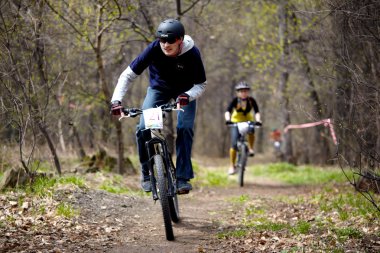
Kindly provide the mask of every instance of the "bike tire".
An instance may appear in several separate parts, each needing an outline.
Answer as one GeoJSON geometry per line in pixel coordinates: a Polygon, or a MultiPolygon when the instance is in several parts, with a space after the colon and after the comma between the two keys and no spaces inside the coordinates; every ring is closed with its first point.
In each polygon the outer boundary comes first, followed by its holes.
{"type": "Polygon", "coordinates": [[[173,162],[170,157],[169,162],[169,179],[171,180],[173,188],[172,191],[174,195],[175,196],[169,197],[169,204],[171,216],[171,218],[174,223],[178,223],[180,220],[179,208],[177,191],[176,186],[176,172],[175,167],[173,162]]]}
{"type": "Polygon", "coordinates": [[[155,155],[154,158],[155,169],[157,185],[163,215],[166,237],[167,240],[170,241],[174,240],[174,235],[171,220],[170,208],[169,203],[169,199],[167,193],[168,193],[168,189],[167,178],[165,174],[165,169],[162,157],[161,155],[155,155]]]}
{"type": "Polygon", "coordinates": [[[178,198],[176,193],[173,197],[168,197],[169,203],[170,212],[171,216],[171,220],[175,223],[178,223],[180,220],[179,211],[178,198]]]}
{"type": "Polygon", "coordinates": [[[246,146],[243,146],[240,151],[239,162],[239,175],[238,179],[240,187],[243,187],[244,185],[244,176],[247,159],[247,155],[248,149],[246,146]]]}

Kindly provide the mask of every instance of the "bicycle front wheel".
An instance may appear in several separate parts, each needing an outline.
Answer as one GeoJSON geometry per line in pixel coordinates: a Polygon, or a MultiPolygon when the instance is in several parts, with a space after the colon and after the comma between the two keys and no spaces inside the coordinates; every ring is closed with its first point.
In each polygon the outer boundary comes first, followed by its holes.
{"type": "Polygon", "coordinates": [[[239,166],[239,183],[240,187],[243,187],[244,185],[244,177],[245,169],[247,161],[247,146],[243,145],[240,151],[239,160],[238,168],[239,166]]]}
{"type": "Polygon", "coordinates": [[[179,217],[179,210],[177,194],[174,194],[174,196],[168,198],[169,202],[169,206],[170,210],[171,219],[174,223],[178,223],[180,218],[179,217]]]}
{"type": "Polygon", "coordinates": [[[155,155],[154,158],[155,169],[157,184],[159,195],[163,216],[166,236],[167,240],[171,241],[174,240],[174,235],[171,220],[170,209],[169,205],[168,190],[167,178],[165,173],[165,169],[162,157],[161,155],[155,155]]]}
{"type": "Polygon", "coordinates": [[[171,193],[171,196],[168,196],[169,205],[170,211],[171,219],[174,223],[178,223],[180,218],[179,215],[178,194],[177,196],[176,189],[175,175],[174,174],[175,172],[176,171],[171,168],[169,168],[168,173],[169,173],[168,178],[172,183],[172,188],[169,192],[171,193]]]}

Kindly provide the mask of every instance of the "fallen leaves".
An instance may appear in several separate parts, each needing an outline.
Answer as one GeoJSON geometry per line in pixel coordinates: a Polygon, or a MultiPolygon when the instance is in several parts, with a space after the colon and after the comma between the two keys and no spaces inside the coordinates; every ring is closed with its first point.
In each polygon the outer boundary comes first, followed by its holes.
{"type": "MultiPolygon", "coordinates": [[[[300,201],[293,202],[290,198],[282,201],[275,201],[271,198],[260,197],[246,202],[239,207],[234,211],[228,212],[235,217],[225,217],[230,222],[226,226],[219,228],[219,233],[224,235],[204,246],[207,246],[218,247],[218,252],[320,252],[333,251],[356,252],[379,252],[380,248],[379,241],[380,241],[379,220],[372,219],[370,214],[362,215],[353,215],[354,207],[342,204],[336,206],[337,211],[332,208],[321,211],[319,205],[313,199],[313,192],[310,196],[306,196],[300,201]],[[246,233],[233,233],[242,230],[249,231],[246,233]],[[346,213],[350,215],[341,216],[346,213]]],[[[323,196],[328,200],[333,199],[333,196],[323,196]]],[[[336,188],[331,194],[337,194],[336,188]]],[[[223,224],[223,220],[218,222],[223,224]]]]}
{"type": "MultiPolygon", "coordinates": [[[[106,224],[99,225],[97,222],[90,223],[78,218],[70,219],[57,215],[56,209],[60,202],[50,197],[37,198],[28,196],[23,193],[11,192],[0,196],[0,234],[5,235],[0,237],[0,252],[4,252],[11,251],[15,252],[32,250],[37,253],[40,250],[55,252],[81,252],[80,247],[86,247],[86,250],[103,248],[105,246],[111,246],[117,243],[114,239],[115,235],[121,230],[121,226],[106,224]]],[[[66,196],[68,200],[73,198],[71,194],[66,196]]]]}

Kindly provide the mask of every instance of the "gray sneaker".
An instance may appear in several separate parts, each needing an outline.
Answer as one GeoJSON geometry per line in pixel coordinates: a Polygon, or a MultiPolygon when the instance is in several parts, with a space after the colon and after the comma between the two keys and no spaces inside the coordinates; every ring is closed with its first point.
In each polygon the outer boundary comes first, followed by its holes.
{"type": "Polygon", "coordinates": [[[146,180],[144,181],[145,180],[141,181],[141,185],[142,189],[146,192],[151,192],[152,190],[152,186],[150,180],[146,180]]]}
{"type": "Polygon", "coordinates": [[[177,189],[179,194],[185,194],[189,193],[190,190],[192,190],[192,186],[189,182],[185,181],[181,181],[183,180],[177,182],[177,189]]]}

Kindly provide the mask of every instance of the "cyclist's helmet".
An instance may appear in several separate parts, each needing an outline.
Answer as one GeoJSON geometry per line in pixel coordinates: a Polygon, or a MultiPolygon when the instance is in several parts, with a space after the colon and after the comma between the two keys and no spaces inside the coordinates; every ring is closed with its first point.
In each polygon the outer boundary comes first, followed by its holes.
{"type": "Polygon", "coordinates": [[[184,27],[181,22],[175,19],[168,19],[162,22],[161,22],[156,31],[156,38],[167,38],[167,39],[184,37],[185,33],[185,31],[184,27]]]}
{"type": "Polygon", "coordinates": [[[235,90],[238,91],[244,89],[248,89],[249,91],[250,87],[245,81],[241,81],[243,82],[240,82],[235,86],[235,90]]]}

